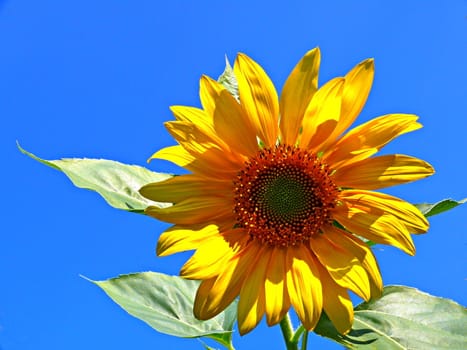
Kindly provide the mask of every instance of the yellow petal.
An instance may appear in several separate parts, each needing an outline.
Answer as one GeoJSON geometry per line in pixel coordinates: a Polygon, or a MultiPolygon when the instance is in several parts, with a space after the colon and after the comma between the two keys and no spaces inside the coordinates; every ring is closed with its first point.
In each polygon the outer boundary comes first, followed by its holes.
{"type": "Polygon", "coordinates": [[[225,265],[225,267],[218,276],[202,282],[196,295],[194,306],[194,314],[198,319],[205,320],[212,318],[222,311],[238,296],[248,270],[252,266],[256,264],[256,260],[260,257],[260,246],[250,242],[250,244],[245,243],[243,248],[225,265]]]}
{"type": "MultiPolygon", "coordinates": [[[[219,302],[215,311],[212,311],[209,313],[205,311],[207,307],[213,305],[208,303],[208,298],[217,279],[217,277],[213,277],[206,280],[202,280],[197,290],[193,307],[193,313],[196,318],[200,320],[207,320],[214,317],[229,305],[231,303],[225,303],[219,302]],[[220,304],[224,304],[221,307],[220,304]]],[[[232,302],[235,297],[235,295],[232,299],[232,302]]],[[[221,300],[226,299],[221,297],[221,300]]]]}
{"type": "Polygon", "coordinates": [[[177,121],[191,122],[198,125],[203,124],[203,128],[212,129],[212,125],[210,122],[212,121],[207,113],[202,109],[194,107],[177,105],[172,105],[174,106],[169,106],[177,121]]]}
{"type": "Polygon", "coordinates": [[[219,150],[223,150],[221,146],[213,141],[211,137],[200,130],[197,125],[195,125],[189,122],[177,121],[173,121],[164,123],[164,124],[169,132],[179,144],[183,146],[186,150],[196,156],[200,155],[208,149],[213,148],[219,150]]]}
{"type": "Polygon", "coordinates": [[[175,146],[170,146],[159,150],[152,155],[147,161],[148,163],[155,159],[160,159],[169,161],[181,167],[185,167],[194,161],[195,157],[188,153],[182,146],[177,145],[175,146]]]}
{"type": "Polygon", "coordinates": [[[164,148],[154,153],[148,161],[155,159],[160,159],[169,161],[194,173],[202,175],[204,177],[218,179],[231,179],[236,175],[237,171],[233,172],[228,168],[226,169],[218,166],[218,158],[209,153],[206,154],[197,158],[191,154],[181,146],[177,145],[164,148]]]}
{"type": "Polygon", "coordinates": [[[232,211],[232,204],[233,200],[220,197],[213,197],[204,196],[189,198],[166,208],[162,208],[151,206],[145,209],[146,214],[160,220],[180,225],[187,225],[205,223],[215,223],[224,221],[233,216],[232,211]]]}
{"type": "Polygon", "coordinates": [[[257,153],[258,149],[258,145],[255,130],[252,126],[251,122],[239,103],[235,99],[225,88],[213,79],[203,76],[201,80],[201,90],[207,92],[203,95],[209,96],[209,104],[203,101],[203,106],[208,114],[212,117],[214,129],[220,138],[232,149],[246,156],[251,156],[257,153]]]}
{"type": "Polygon", "coordinates": [[[393,216],[399,220],[412,233],[423,233],[427,231],[429,227],[429,223],[423,214],[413,205],[399,198],[378,192],[358,190],[346,190],[341,192],[341,198],[345,201],[354,205],[359,205],[378,208],[385,213],[393,216]]]}
{"type": "Polygon", "coordinates": [[[287,286],[291,303],[294,308],[304,327],[308,330],[312,330],[316,325],[321,314],[323,302],[322,287],[320,276],[317,264],[319,264],[311,254],[309,250],[302,246],[300,247],[287,247],[287,286]]]}
{"type": "Polygon", "coordinates": [[[272,249],[270,258],[266,273],[265,288],[266,314],[266,319],[269,326],[279,323],[290,308],[290,300],[287,292],[286,277],[286,249],[277,247],[272,249]]]}
{"type": "Polygon", "coordinates": [[[295,145],[299,132],[305,111],[311,99],[317,90],[320,59],[320,51],[318,47],[306,53],[290,74],[285,83],[280,98],[280,126],[283,144],[295,145]]]}
{"type": "Polygon", "coordinates": [[[419,129],[422,125],[415,121],[419,118],[415,115],[403,114],[389,114],[371,120],[359,126],[352,129],[339,140],[324,154],[324,158],[327,163],[335,169],[369,157],[377,152],[385,145],[396,137],[405,133],[419,129]]]}
{"type": "Polygon", "coordinates": [[[345,81],[342,93],[341,112],[341,117],[337,126],[330,138],[332,140],[333,140],[346,130],[355,120],[361,111],[367,100],[372,85],[374,74],[374,63],[373,59],[367,59],[354,67],[345,77],[345,81]]]}
{"type": "Polygon", "coordinates": [[[344,334],[348,333],[352,327],[354,315],[352,302],[346,289],[336,284],[327,271],[322,265],[318,264],[320,274],[320,278],[323,286],[323,308],[329,318],[339,333],[344,334]]]}
{"type": "Polygon", "coordinates": [[[263,247],[258,253],[258,257],[255,263],[251,265],[249,270],[246,276],[240,292],[238,307],[238,325],[240,334],[243,335],[255,328],[262,318],[265,311],[265,285],[266,271],[272,250],[268,247],[263,247]]]}
{"type": "Polygon", "coordinates": [[[239,54],[234,65],[234,73],[238,83],[239,95],[241,104],[248,115],[256,132],[259,137],[267,147],[273,147],[278,137],[278,126],[279,110],[277,94],[273,84],[260,65],[244,54],[239,54]]]}
{"type": "Polygon", "coordinates": [[[302,124],[303,130],[300,139],[300,146],[315,151],[319,150],[319,146],[326,142],[328,138],[332,133],[337,125],[340,118],[342,90],[344,83],[344,78],[334,78],[323,86],[315,93],[308,106],[305,112],[302,124]]]}
{"type": "Polygon", "coordinates": [[[193,225],[187,226],[175,225],[171,227],[163,233],[161,235],[158,241],[157,248],[157,255],[161,256],[165,256],[184,251],[196,249],[204,240],[219,234],[219,227],[216,225],[211,225],[201,224],[199,225],[193,225]]]}
{"type": "Polygon", "coordinates": [[[243,229],[233,229],[222,233],[222,234],[212,236],[203,240],[193,255],[183,266],[180,272],[180,275],[185,278],[202,280],[216,277],[224,270],[227,263],[242,246],[248,235],[243,229]]]}
{"type": "Polygon", "coordinates": [[[370,300],[370,286],[367,274],[361,263],[354,254],[343,247],[338,245],[324,234],[319,234],[312,237],[310,241],[310,246],[320,262],[326,269],[334,281],[340,286],[351,290],[361,297],[366,300],[370,300]]]}
{"type": "Polygon", "coordinates": [[[434,170],[431,165],[424,161],[410,156],[397,154],[395,155],[387,155],[365,159],[336,170],[333,176],[335,184],[342,187],[372,190],[410,182],[424,178],[433,174],[434,170]]]}
{"type": "Polygon", "coordinates": [[[165,125],[170,133],[181,146],[196,158],[210,164],[211,167],[223,169],[230,172],[237,172],[243,165],[244,161],[244,157],[239,157],[234,153],[230,152],[230,149],[223,148],[222,144],[217,143],[211,136],[205,134],[195,125],[189,122],[176,121],[174,122],[166,122],[165,125]]]}
{"type": "Polygon", "coordinates": [[[147,184],[140,189],[139,193],[145,197],[154,201],[176,203],[191,197],[201,197],[205,195],[211,196],[233,191],[233,185],[231,180],[223,181],[217,181],[197,175],[187,174],[186,175],[176,176],[163,181],[147,184]]]}
{"type": "Polygon", "coordinates": [[[378,208],[357,203],[344,202],[336,208],[333,214],[335,219],[349,231],[377,243],[392,245],[399,248],[410,255],[415,255],[415,248],[411,237],[407,229],[398,219],[391,215],[387,215],[384,211],[378,208]]]}
{"type": "Polygon", "coordinates": [[[203,110],[198,108],[185,106],[171,106],[170,109],[174,115],[177,120],[182,122],[189,123],[194,125],[204,134],[209,136],[215,143],[219,145],[224,149],[229,149],[229,148],[222,139],[221,140],[215,132],[212,117],[203,110]]]}
{"type": "Polygon", "coordinates": [[[371,298],[375,298],[381,296],[383,285],[381,275],[377,262],[370,248],[358,238],[332,225],[323,226],[323,234],[330,240],[338,246],[343,247],[357,258],[365,269],[370,279],[370,284],[371,298]]]}
{"type": "Polygon", "coordinates": [[[202,106],[208,117],[209,123],[214,126],[212,118],[215,112],[216,108],[216,102],[219,95],[226,89],[221,84],[217,83],[209,77],[203,75],[200,80],[200,99],[202,106]]]}

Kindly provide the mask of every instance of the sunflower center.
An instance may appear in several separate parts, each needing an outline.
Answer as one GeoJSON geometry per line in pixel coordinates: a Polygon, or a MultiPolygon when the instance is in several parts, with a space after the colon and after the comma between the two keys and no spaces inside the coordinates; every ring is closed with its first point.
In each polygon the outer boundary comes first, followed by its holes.
{"type": "Polygon", "coordinates": [[[235,212],[238,226],[245,228],[251,237],[265,244],[273,246],[294,246],[309,240],[311,236],[318,233],[323,225],[331,221],[331,211],[335,206],[338,195],[338,189],[331,180],[329,167],[322,163],[318,157],[311,152],[287,145],[281,145],[261,150],[256,156],[249,159],[234,181],[235,193],[235,212]]]}

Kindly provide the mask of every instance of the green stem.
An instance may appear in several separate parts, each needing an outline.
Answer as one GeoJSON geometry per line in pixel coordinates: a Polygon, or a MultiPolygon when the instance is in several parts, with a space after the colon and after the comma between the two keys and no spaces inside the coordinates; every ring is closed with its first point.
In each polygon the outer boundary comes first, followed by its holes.
{"type": "Polygon", "coordinates": [[[300,325],[293,336],[291,341],[294,343],[298,344],[300,338],[305,330],[304,326],[302,325],[300,325]]]}
{"type": "Polygon", "coordinates": [[[309,333],[306,329],[303,335],[302,341],[301,350],[305,350],[307,349],[307,345],[308,335],[309,333]]]}
{"type": "Polygon", "coordinates": [[[280,324],[281,329],[286,346],[287,350],[298,350],[298,348],[297,343],[293,342],[293,338],[294,332],[292,324],[290,318],[289,314],[287,313],[281,321],[280,324]]]}

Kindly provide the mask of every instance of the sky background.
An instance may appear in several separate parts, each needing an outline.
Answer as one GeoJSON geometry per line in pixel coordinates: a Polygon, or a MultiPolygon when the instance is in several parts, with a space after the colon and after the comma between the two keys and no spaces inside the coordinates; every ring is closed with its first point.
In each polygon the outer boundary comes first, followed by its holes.
{"type": "MultiPolygon", "coordinates": [[[[0,346],[1,350],[110,349],[203,349],[198,340],[180,339],[158,333],[120,309],[98,288],[78,275],[100,280],[126,273],[152,270],[176,275],[188,255],[183,254],[157,259],[154,249],[158,236],[167,225],[145,216],[111,209],[96,193],[75,188],[64,175],[24,156],[16,149],[16,139],[26,149],[45,159],[68,157],[106,158],[144,166],[156,171],[177,171],[164,163],[145,164],[152,152],[175,143],[162,126],[163,121],[172,119],[168,106],[177,104],[199,106],[198,83],[202,73],[216,78],[224,69],[224,54],[233,61],[237,52],[244,52],[261,64],[269,74],[279,91],[292,68],[305,52],[318,45],[322,50],[320,85],[333,77],[343,75],[357,63],[369,57],[375,57],[375,80],[369,99],[356,124],[383,114],[400,112],[420,115],[424,128],[400,138],[385,148],[385,152],[410,154],[432,162],[437,172],[433,177],[387,191],[411,202],[433,202],[449,197],[459,199],[467,197],[465,182],[467,107],[467,1],[283,1],[108,1],[100,0],[60,1],[9,0],[0,2],[0,151],[3,164],[0,179],[2,186],[0,244],[0,346]]],[[[411,257],[396,249],[379,245],[374,247],[385,283],[410,285],[434,295],[452,298],[463,305],[467,303],[465,258],[467,205],[431,219],[429,234],[415,237],[417,256],[411,257]]],[[[244,338],[234,334],[236,349],[283,349],[279,328],[267,328],[264,323],[244,338]]],[[[338,345],[316,336],[310,336],[309,349],[340,349],[338,345]]]]}

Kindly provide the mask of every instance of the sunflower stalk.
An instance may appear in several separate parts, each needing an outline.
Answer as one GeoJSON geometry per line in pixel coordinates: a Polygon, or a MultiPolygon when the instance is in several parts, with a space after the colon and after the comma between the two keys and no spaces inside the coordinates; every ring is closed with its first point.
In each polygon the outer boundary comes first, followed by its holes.
{"type": "Polygon", "coordinates": [[[286,314],[280,323],[280,326],[286,346],[287,350],[298,350],[298,338],[296,338],[294,332],[292,323],[290,317],[289,313],[286,313],[286,314]]]}
{"type": "Polygon", "coordinates": [[[303,333],[304,333],[305,329],[303,325],[300,325],[295,332],[292,338],[292,342],[298,344],[299,340],[303,333]]]}
{"type": "Polygon", "coordinates": [[[303,334],[302,342],[301,346],[301,350],[306,350],[307,348],[308,335],[309,333],[306,329],[305,332],[303,334]]]}

